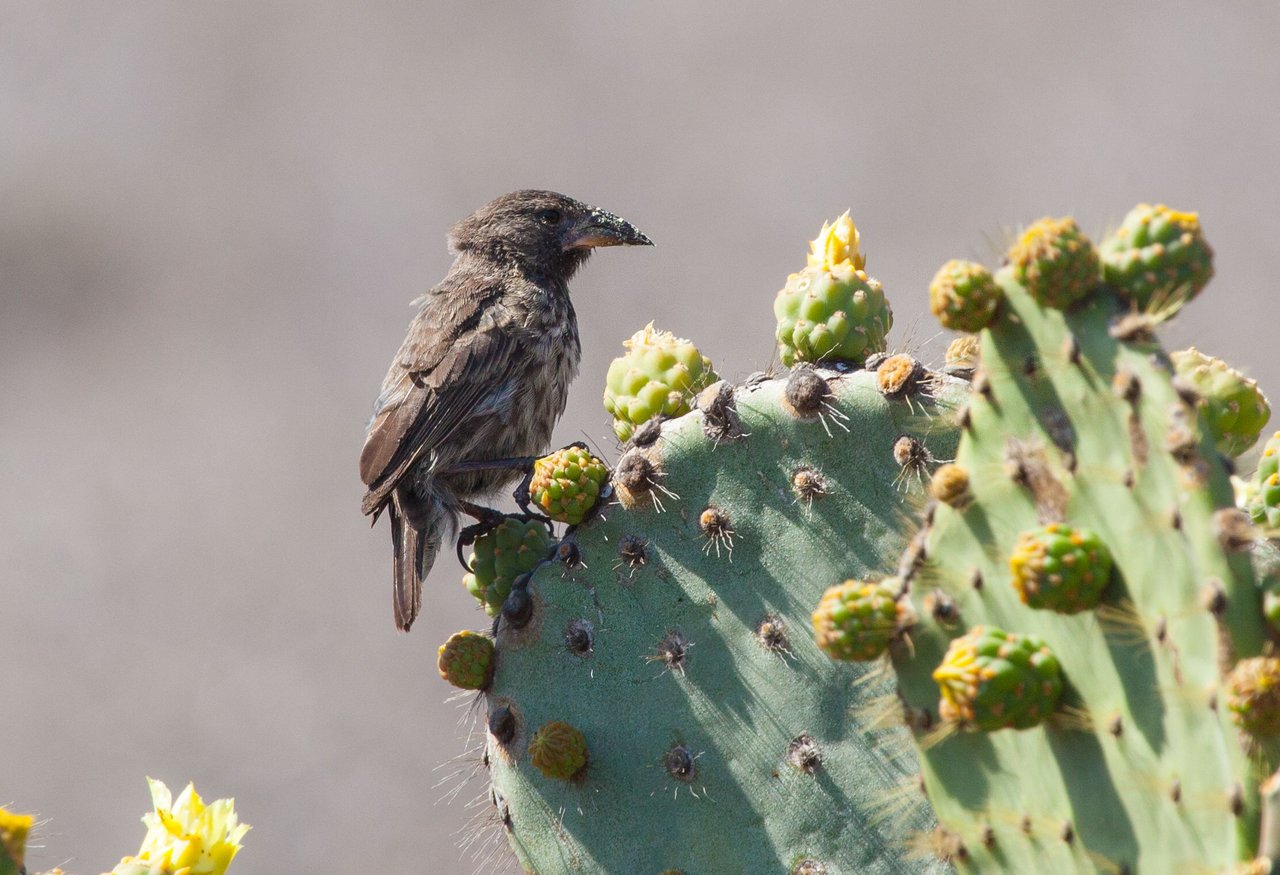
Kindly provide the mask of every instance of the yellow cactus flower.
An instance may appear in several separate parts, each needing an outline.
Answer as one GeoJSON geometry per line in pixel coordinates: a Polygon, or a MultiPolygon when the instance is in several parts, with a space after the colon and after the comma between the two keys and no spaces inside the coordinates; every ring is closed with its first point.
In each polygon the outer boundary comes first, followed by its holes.
{"type": "Polygon", "coordinates": [[[810,242],[810,253],[808,257],[808,267],[828,271],[838,267],[860,270],[865,269],[865,259],[859,250],[860,235],[847,209],[833,224],[825,222],[817,238],[810,242]]]}
{"type": "Polygon", "coordinates": [[[220,799],[206,805],[190,782],[175,801],[165,783],[148,778],[154,810],[141,818],[149,830],[136,857],[125,857],[110,875],[223,875],[241,847],[240,841],[251,826],[238,822],[233,799],[220,799]]]}
{"type": "Polygon", "coordinates": [[[15,867],[21,870],[24,862],[25,843],[33,823],[33,816],[24,814],[15,814],[0,807],[0,843],[15,867]]]}

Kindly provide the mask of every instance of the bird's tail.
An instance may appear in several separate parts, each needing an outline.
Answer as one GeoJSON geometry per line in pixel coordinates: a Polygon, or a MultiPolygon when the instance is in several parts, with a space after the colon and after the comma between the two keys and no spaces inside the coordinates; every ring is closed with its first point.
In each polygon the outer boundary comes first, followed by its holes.
{"type": "Polygon", "coordinates": [[[421,506],[399,489],[389,504],[390,520],[393,544],[393,605],[395,622],[398,630],[408,631],[421,610],[423,582],[433,565],[439,550],[448,521],[442,507],[434,503],[421,506]]]}

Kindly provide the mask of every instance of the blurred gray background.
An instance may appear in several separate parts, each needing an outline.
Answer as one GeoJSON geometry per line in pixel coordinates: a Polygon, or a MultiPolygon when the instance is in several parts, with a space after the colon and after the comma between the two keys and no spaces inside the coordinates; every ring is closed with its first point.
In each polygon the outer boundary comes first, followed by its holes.
{"type": "Polygon", "coordinates": [[[656,249],[600,252],[573,286],[584,335],[584,364],[556,441],[589,438],[613,450],[599,392],[620,340],[650,319],[698,341],[725,376],[741,377],[771,361],[772,299],[824,219],[852,207],[874,275],[884,282],[898,315],[892,343],[937,358],[944,344],[926,308],[926,282],[947,257],[994,259],[1010,229],[1048,213],[1070,213],[1099,235],[1140,199],[1198,210],[1218,255],[1218,279],[1167,333],[1171,344],[1195,343],[1278,388],[1276,263],[1280,180],[1280,12],[1273,3],[1112,4],[602,3],[0,3],[0,709],[4,716],[0,800],[47,817],[28,862],[96,874],[139,845],[148,774],[179,788],[190,778],[208,798],[232,794],[252,830],[234,873],[498,871],[495,827],[464,805],[484,791],[463,755],[470,712],[435,675],[435,647],[457,628],[487,626],[446,558],[430,578],[426,615],[406,637],[392,631],[389,536],[360,517],[356,462],[375,390],[412,314],[406,304],[446,273],[446,227],[495,195],[520,187],[554,187],[628,217],[657,241],[656,249]]]}

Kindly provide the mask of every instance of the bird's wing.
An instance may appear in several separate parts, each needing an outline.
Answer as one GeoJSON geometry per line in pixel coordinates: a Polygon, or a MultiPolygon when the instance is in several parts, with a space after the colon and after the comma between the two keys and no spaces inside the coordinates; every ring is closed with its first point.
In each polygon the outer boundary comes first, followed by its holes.
{"type": "Polygon", "coordinates": [[[491,396],[501,393],[509,383],[515,336],[495,318],[497,289],[461,296],[431,294],[416,319],[393,367],[369,430],[360,461],[361,478],[371,488],[365,500],[366,514],[378,508],[419,457],[440,444],[469,419],[491,407],[491,396]]]}

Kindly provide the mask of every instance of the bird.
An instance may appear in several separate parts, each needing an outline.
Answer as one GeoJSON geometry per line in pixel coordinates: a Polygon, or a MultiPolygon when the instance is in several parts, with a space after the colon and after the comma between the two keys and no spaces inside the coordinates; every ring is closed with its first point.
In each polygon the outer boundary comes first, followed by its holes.
{"type": "Polygon", "coordinates": [[[396,628],[407,632],[421,610],[422,586],[446,536],[456,530],[461,512],[485,520],[496,515],[477,503],[520,475],[508,461],[543,453],[566,404],[569,386],[578,370],[582,346],[568,284],[596,247],[654,245],[631,222],[553,191],[523,190],[500,196],[450,228],[448,246],[455,259],[444,280],[412,303],[419,308],[382,384],[359,459],[360,477],[367,488],[361,510],[375,524],[384,510],[389,514],[393,548],[393,605],[396,628]]]}

